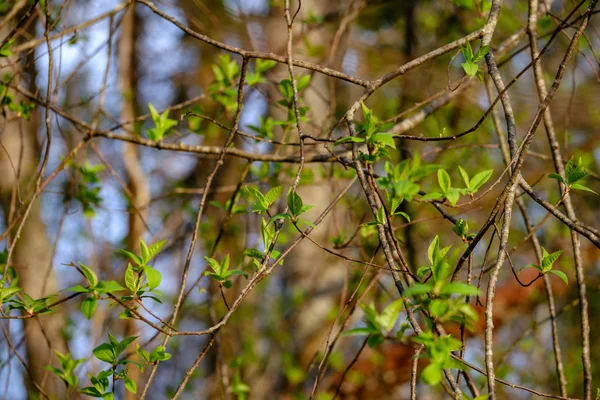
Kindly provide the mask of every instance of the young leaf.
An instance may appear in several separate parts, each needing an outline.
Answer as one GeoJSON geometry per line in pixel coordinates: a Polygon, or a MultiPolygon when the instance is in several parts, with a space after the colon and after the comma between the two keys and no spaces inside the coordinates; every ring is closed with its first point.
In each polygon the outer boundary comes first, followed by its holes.
{"type": "Polygon", "coordinates": [[[341,138],[334,142],[334,146],[345,143],[350,142],[358,143],[365,142],[365,139],[363,138],[352,136],[346,136],[342,138],[341,138]]]}
{"type": "Polygon", "coordinates": [[[392,330],[395,324],[399,314],[402,309],[403,305],[403,299],[398,299],[386,306],[386,307],[381,314],[378,319],[379,322],[386,332],[388,332],[392,330]]]}
{"type": "Polygon", "coordinates": [[[97,301],[96,297],[92,296],[90,296],[84,300],[81,305],[81,310],[85,318],[89,320],[93,315],[97,308],[97,301]]]}
{"type": "Polygon", "coordinates": [[[560,278],[564,281],[564,283],[568,285],[568,279],[566,275],[566,274],[561,271],[557,270],[550,270],[549,272],[553,274],[554,274],[560,278]]]}
{"type": "Polygon", "coordinates": [[[442,193],[446,194],[450,190],[451,184],[450,176],[448,174],[444,169],[439,169],[437,173],[438,181],[440,187],[442,191],[442,193]]]}
{"type": "Polygon", "coordinates": [[[480,172],[473,176],[470,181],[471,185],[470,189],[474,192],[476,191],[487,182],[492,175],[493,174],[493,170],[487,170],[480,172]]]}
{"type": "Polygon", "coordinates": [[[274,187],[267,192],[264,197],[264,200],[268,206],[269,206],[275,202],[283,192],[283,187],[284,186],[281,185],[274,187]]]}
{"type": "Polygon", "coordinates": [[[464,182],[467,189],[469,189],[471,188],[470,181],[468,174],[461,166],[458,166],[458,169],[461,176],[464,182]]]}
{"type": "Polygon", "coordinates": [[[89,268],[85,265],[80,263],[80,267],[83,273],[83,274],[88,281],[92,287],[96,286],[98,282],[98,279],[95,273],[89,268]]]}
{"type": "Polygon", "coordinates": [[[149,266],[145,266],[144,268],[144,272],[146,276],[148,284],[151,290],[152,290],[159,286],[161,282],[162,278],[161,274],[158,270],[154,268],[149,266]]]}

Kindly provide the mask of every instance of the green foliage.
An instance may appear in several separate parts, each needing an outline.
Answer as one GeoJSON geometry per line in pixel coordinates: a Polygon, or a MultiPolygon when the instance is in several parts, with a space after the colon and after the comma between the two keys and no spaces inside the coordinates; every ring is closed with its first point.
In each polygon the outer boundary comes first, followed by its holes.
{"type": "Polygon", "coordinates": [[[575,189],[576,190],[580,190],[590,192],[599,195],[594,191],[581,183],[577,183],[588,177],[587,176],[591,173],[585,169],[581,156],[578,160],[576,165],[574,161],[574,156],[568,162],[565,168],[565,178],[556,173],[551,173],[549,176],[550,178],[558,180],[566,186],[568,191],[575,189]]]}
{"type": "Polygon", "coordinates": [[[137,337],[129,337],[119,342],[115,337],[108,333],[109,341],[101,344],[92,350],[95,358],[111,365],[109,370],[101,371],[95,376],[88,373],[88,376],[92,385],[81,389],[80,393],[96,398],[101,398],[107,400],[113,399],[114,387],[112,392],[109,392],[109,381],[108,379],[111,375],[114,386],[118,380],[122,380],[127,391],[135,394],[138,391],[134,380],[128,377],[129,371],[126,365],[131,363],[143,370],[143,366],[135,361],[125,359],[119,360],[119,357],[137,337]]]}
{"type": "Polygon", "coordinates": [[[476,287],[462,282],[449,282],[452,271],[452,265],[448,259],[447,254],[451,247],[440,248],[438,235],[436,236],[428,248],[428,259],[431,265],[418,268],[417,277],[424,283],[414,283],[405,290],[404,296],[414,296],[419,307],[428,310],[430,314],[436,321],[443,322],[452,321],[463,324],[471,329],[473,322],[477,321],[478,317],[472,307],[464,301],[464,296],[477,296],[479,292],[476,287]],[[423,281],[426,274],[431,274],[430,279],[423,281]]]}
{"type": "MultiPolygon", "coordinates": [[[[292,82],[290,79],[283,79],[279,84],[279,91],[283,98],[277,103],[287,108],[288,112],[286,121],[275,120],[274,123],[287,129],[295,126],[296,122],[296,116],[294,108],[294,96],[292,82]]],[[[309,107],[305,106],[301,97],[300,96],[301,92],[310,84],[311,79],[311,75],[296,76],[296,85],[298,93],[298,109],[300,116],[300,122],[307,122],[307,114],[309,110],[309,107]]]]}
{"type": "Polygon", "coordinates": [[[398,299],[390,303],[379,315],[373,303],[369,303],[368,305],[362,304],[361,307],[365,314],[365,327],[350,329],[342,333],[343,336],[368,335],[368,343],[370,347],[375,347],[384,342],[385,339],[390,333],[396,324],[398,317],[403,307],[403,299],[398,299]]]}
{"type": "Polygon", "coordinates": [[[84,215],[89,218],[95,217],[95,209],[101,205],[102,201],[100,194],[101,189],[100,184],[99,173],[105,170],[104,164],[91,165],[88,161],[81,165],[77,164],[74,160],[70,160],[68,164],[73,170],[75,183],[66,182],[67,187],[65,201],[69,200],[72,198],[77,200],[82,204],[84,215]]]}
{"type": "Polygon", "coordinates": [[[483,72],[479,68],[478,64],[485,56],[489,50],[489,46],[480,46],[480,47],[475,55],[470,43],[467,41],[465,46],[461,46],[461,51],[464,58],[466,62],[461,64],[466,74],[471,78],[476,76],[483,81],[483,72]]]}
{"type": "Polygon", "coordinates": [[[425,345],[426,355],[430,360],[430,364],[425,367],[421,373],[421,376],[424,382],[430,385],[435,385],[439,384],[442,378],[442,373],[444,369],[463,369],[463,365],[451,357],[452,352],[461,349],[461,342],[450,335],[436,337],[431,331],[425,331],[413,338],[414,342],[425,345]]]}
{"type": "Polygon", "coordinates": [[[146,134],[149,139],[156,142],[161,141],[165,137],[171,133],[172,133],[171,129],[177,125],[177,121],[172,119],[168,118],[170,110],[166,110],[160,115],[152,104],[148,104],[148,108],[150,112],[152,120],[155,126],[155,127],[146,130],[146,134]]]}
{"type": "Polygon", "coordinates": [[[81,274],[85,277],[89,284],[86,288],[80,285],[76,285],[68,289],[67,290],[79,293],[87,293],[90,295],[84,299],[81,305],[81,309],[84,316],[88,319],[92,317],[96,310],[98,301],[101,295],[111,294],[115,294],[116,292],[126,290],[120,284],[113,280],[105,281],[99,281],[96,274],[90,268],[83,264],[80,264],[78,268],[81,274]]]}
{"type": "Polygon", "coordinates": [[[274,120],[270,117],[265,118],[262,116],[259,117],[260,125],[258,126],[252,125],[248,125],[248,129],[249,128],[256,133],[259,138],[275,139],[274,130],[274,125],[275,127],[274,120]]]}
{"type": "Polygon", "coordinates": [[[85,359],[78,359],[74,360],[70,353],[63,354],[55,349],[55,353],[58,357],[61,369],[54,367],[50,366],[46,366],[45,369],[51,372],[59,377],[65,383],[68,388],[78,388],[78,378],[74,371],[76,367],[87,360],[85,359]]]}
{"type": "Polygon", "coordinates": [[[363,103],[361,103],[363,115],[363,122],[358,125],[358,136],[348,136],[338,139],[333,146],[350,142],[357,143],[366,143],[371,154],[361,154],[361,160],[368,162],[374,162],[381,158],[388,155],[388,148],[396,149],[395,143],[393,135],[389,133],[379,132],[378,120],[370,109],[363,103]]]}
{"type": "MultiPolygon", "coordinates": [[[[133,264],[129,263],[125,271],[124,280],[125,287],[130,291],[130,294],[120,297],[121,302],[137,301],[141,301],[146,298],[151,299],[161,304],[160,298],[156,297],[161,295],[156,288],[161,284],[162,278],[161,274],[157,269],[147,264],[160,253],[166,241],[160,241],[148,246],[140,237],[140,256],[124,249],[118,250],[122,253],[129,257],[133,264]]],[[[133,316],[131,310],[124,310],[120,317],[125,319],[133,316]]],[[[134,311],[139,307],[133,306],[134,311]]]]}
{"type": "MultiPolygon", "coordinates": [[[[377,179],[378,186],[385,190],[391,215],[397,215],[396,210],[403,201],[412,201],[413,197],[417,196],[421,188],[419,183],[423,179],[428,176],[440,167],[436,164],[422,164],[419,153],[415,152],[412,159],[407,159],[403,160],[394,166],[392,163],[386,161],[385,166],[386,176],[377,179]]],[[[403,215],[406,219],[411,220],[407,215],[403,215]]]]}
{"type": "Polygon", "coordinates": [[[549,254],[546,249],[542,246],[542,251],[543,255],[541,266],[534,264],[529,264],[522,268],[527,268],[529,267],[537,269],[541,274],[551,273],[557,276],[567,284],[568,284],[568,279],[565,273],[561,271],[553,269],[553,265],[555,261],[559,258],[563,251],[564,250],[560,250],[549,254]]]}
{"type": "Polygon", "coordinates": [[[269,208],[280,196],[283,192],[283,186],[281,185],[272,188],[264,195],[257,189],[252,186],[245,186],[246,190],[256,199],[252,206],[252,211],[258,213],[266,212],[269,208]]]}
{"type": "Polygon", "coordinates": [[[151,353],[143,349],[136,343],[136,353],[148,364],[154,365],[160,362],[169,360],[173,356],[170,354],[165,352],[165,346],[160,346],[156,347],[151,353]]]}
{"type": "Polygon", "coordinates": [[[0,58],[3,58],[8,57],[12,55],[12,50],[11,52],[10,48],[14,43],[16,39],[14,38],[12,38],[6,42],[0,49],[0,58]]]}
{"type": "Polygon", "coordinates": [[[255,85],[261,83],[265,83],[267,82],[263,75],[266,72],[276,66],[277,62],[273,60],[256,59],[256,64],[255,71],[247,74],[247,81],[248,85],[255,85]]]}
{"type": "Polygon", "coordinates": [[[214,77],[214,81],[210,84],[209,91],[212,99],[216,102],[222,105],[227,113],[234,113],[237,109],[237,87],[239,78],[240,68],[237,62],[231,59],[230,54],[224,54],[219,56],[219,62],[211,66],[214,77]]]}
{"type": "Polygon", "coordinates": [[[422,198],[425,200],[435,200],[443,198],[446,198],[451,205],[455,206],[459,199],[460,195],[469,194],[473,199],[475,193],[488,181],[494,170],[486,170],[478,173],[470,179],[465,170],[459,166],[459,172],[467,188],[456,188],[452,186],[450,175],[443,169],[438,169],[437,173],[438,183],[440,190],[433,191],[422,198]]]}
{"type": "Polygon", "coordinates": [[[219,285],[228,288],[230,288],[232,285],[230,278],[235,275],[243,275],[246,279],[249,275],[239,269],[229,270],[230,258],[228,253],[221,263],[220,262],[210,257],[204,256],[204,258],[207,262],[213,271],[213,272],[208,271],[204,274],[215,279],[219,282],[219,285]]]}
{"type": "MultiPolygon", "coordinates": [[[[20,100],[19,101],[15,100],[15,95],[13,91],[9,89],[8,83],[11,81],[12,77],[6,76],[0,84],[0,105],[8,107],[8,109],[15,113],[17,118],[22,118],[25,120],[29,120],[31,116],[31,111],[35,108],[35,104],[27,102],[20,100]]],[[[14,39],[6,44],[3,49],[7,47],[14,39]]],[[[5,50],[9,53],[11,51],[5,50]]]]}

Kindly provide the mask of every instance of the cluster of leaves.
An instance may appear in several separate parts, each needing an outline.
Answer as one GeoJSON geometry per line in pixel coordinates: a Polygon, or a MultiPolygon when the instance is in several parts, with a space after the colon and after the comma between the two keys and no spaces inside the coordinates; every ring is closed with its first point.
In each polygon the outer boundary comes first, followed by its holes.
{"type": "MultiPolygon", "coordinates": [[[[293,87],[291,79],[283,79],[279,84],[279,88],[280,94],[284,97],[277,103],[287,108],[288,112],[286,121],[275,121],[275,124],[281,125],[285,128],[295,126],[296,122],[294,107],[294,96],[293,87]]],[[[296,85],[299,97],[304,89],[310,84],[311,79],[311,75],[305,75],[296,77],[296,85]]],[[[306,115],[309,109],[309,107],[302,105],[302,98],[298,98],[299,104],[298,106],[301,120],[300,122],[304,122],[307,121],[306,115]]]]}
{"type": "Polygon", "coordinates": [[[224,54],[219,57],[219,62],[211,66],[214,77],[214,81],[210,84],[209,91],[212,99],[216,102],[222,105],[228,114],[235,112],[237,108],[237,82],[239,78],[240,68],[238,63],[234,60],[232,60],[230,54],[224,54]]]}
{"type": "MultiPolygon", "coordinates": [[[[17,118],[22,118],[25,120],[29,120],[31,116],[31,111],[36,108],[34,103],[26,102],[22,100],[19,101],[15,100],[15,95],[9,90],[8,83],[12,77],[6,76],[0,84],[0,105],[8,107],[8,109],[15,113],[17,118]]],[[[8,49],[14,40],[12,39],[0,49],[0,57],[7,57],[11,55],[11,53],[8,49]]]]}
{"type": "Polygon", "coordinates": [[[455,206],[460,196],[468,194],[472,199],[475,193],[486,183],[493,174],[493,170],[486,170],[478,173],[471,178],[463,168],[459,166],[458,169],[461,176],[465,184],[465,188],[458,188],[452,187],[451,178],[445,169],[437,169],[437,177],[440,190],[433,191],[423,197],[424,200],[435,200],[445,198],[453,206],[455,206]]]}
{"type": "Polygon", "coordinates": [[[461,64],[466,74],[471,78],[476,76],[483,81],[483,72],[479,68],[478,63],[485,57],[489,50],[489,46],[480,46],[477,53],[474,53],[470,43],[467,41],[465,46],[461,46],[461,51],[464,58],[465,62],[461,64]]]}
{"type": "Polygon", "coordinates": [[[299,195],[291,188],[290,188],[287,195],[287,205],[288,213],[279,213],[270,218],[268,224],[281,219],[288,219],[294,223],[294,224],[302,222],[306,224],[314,227],[314,224],[307,220],[298,218],[300,215],[308,211],[314,207],[310,205],[304,205],[303,201],[299,195]]]}
{"type": "MultiPolygon", "coordinates": [[[[123,253],[128,256],[134,264],[128,263],[125,275],[124,282],[126,287],[131,293],[120,298],[121,302],[137,301],[141,301],[145,298],[151,299],[161,304],[161,300],[157,297],[162,295],[156,288],[161,284],[162,276],[160,272],[152,266],[148,265],[150,261],[160,253],[166,241],[160,241],[148,246],[140,237],[140,256],[126,250],[119,250],[123,253]]],[[[132,318],[132,311],[127,309],[121,314],[121,318],[132,318]]],[[[132,308],[137,309],[137,305],[132,308]]]]}
{"type": "Polygon", "coordinates": [[[246,79],[246,83],[251,86],[257,84],[266,83],[267,81],[264,75],[266,72],[276,66],[277,62],[273,60],[256,59],[255,67],[254,71],[247,74],[246,79]]]}
{"type": "MultiPolygon", "coordinates": [[[[343,332],[343,336],[349,336],[364,335],[368,336],[367,342],[370,347],[374,347],[379,345],[384,342],[385,338],[390,335],[397,322],[400,313],[403,307],[403,299],[397,299],[385,307],[381,314],[378,313],[373,303],[366,305],[361,303],[361,307],[365,315],[365,320],[366,326],[352,329],[343,332]]],[[[400,330],[396,336],[401,336],[404,330],[400,330]]]]}
{"type": "Polygon", "coordinates": [[[338,140],[333,144],[336,145],[350,142],[357,143],[366,143],[369,150],[369,154],[361,154],[361,160],[372,163],[388,155],[388,148],[396,149],[393,134],[382,132],[386,127],[379,124],[377,118],[373,113],[374,112],[361,102],[363,117],[363,122],[358,125],[358,136],[347,136],[338,140]]]}
{"type": "Polygon", "coordinates": [[[443,369],[458,369],[462,370],[464,368],[462,364],[451,357],[452,352],[461,349],[461,342],[450,335],[440,336],[436,337],[432,331],[425,331],[413,338],[414,341],[425,346],[426,352],[424,356],[428,358],[430,362],[421,373],[421,377],[426,384],[435,385],[439,384],[442,378],[443,369]]]}
{"type": "Polygon", "coordinates": [[[77,268],[81,274],[85,277],[89,284],[89,286],[85,287],[81,285],[76,285],[66,290],[78,293],[85,293],[89,295],[82,301],[81,310],[84,316],[88,319],[92,317],[96,310],[98,305],[98,299],[103,295],[112,294],[126,289],[114,280],[103,281],[99,281],[97,276],[93,270],[81,263],[77,268]]]}
{"type": "Polygon", "coordinates": [[[67,188],[65,202],[72,198],[77,200],[82,204],[84,215],[89,218],[94,218],[96,210],[102,203],[100,181],[98,174],[106,168],[103,164],[92,165],[87,161],[82,165],[77,164],[75,160],[70,160],[69,165],[75,173],[73,178],[76,183],[66,182],[67,188]]]}
{"type": "Polygon", "coordinates": [[[142,369],[142,365],[134,361],[126,359],[119,360],[121,355],[137,337],[129,337],[119,342],[115,337],[108,333],[109,343],[103,343],[96,347],[93,351],[94,356],[99,360],[110,364],[110,368],[102,371],[95,375],[88,373],[89,378],[92,386],[88,386],[81,389],[80,393],[96,398],[101,398],[104,400],[114,400],[114,391],[109,391],[110,387],[108,378],[112,376],[113,386],[118,380],[122,380],[126,389],[130,392],[136,394],[137,388],[135,381],[128,377],[129,371],[126,365],[130,363],[135,365],[142,369]]]}
{"type": "Polygon", "coordinates": [[[454,321],[458,323],[465,324],[468,328],[472,328],[472,324],[479,318],[470,305],[464,301],[464,296],[471,296],[478,295],[478,288],[462,282],[450,282],[452,266],[448,259],[447,254],[451,246],[440,248],[439,237],[435,236],[428,249],[428,258],[430,265],[419,268],[416,275],[422,282],[412,284],[405,290],[405,296],[415,296],[415,300],[419,307],[426,310],[434,320],[441,322],[454,321]],[[428,275],[428,279],[423,279],[428,275]]]}
{"type": "Polygon", "coordinates": [[[1,308],[4,304],[8,304],[14,296],[22,290],[18,285],[19,280],[16,271],[13,267],[6,267],[8,256],[8,250],[5,248],[0,254],[0,272],[3,273],[2,277],[0,280],[0,306],[1,308]],[[5,268],[6,270],[6,274],[4,274],[5,268]]]}
{"type": "Polygon", "coordinates": [[[573,190],[572,189],[585,191],[597,194],[596,192],[584,185],[579,182],[586,178],[590,173],[590,172],[585,169],[581,156],[578,160],[576,165],[573,156],[568,162],[565,168],[565,178],[556,173],[551,173],[549,177],[557,180],[564,184],[567,188],[567,192],[573,190]]]}
{"type": "Polygon", "coordinates": [[[59,377],[65,384],[69,388],[77,388],[79,383],[77,375],[74,372],[75,368],[87,360],[85,359],[72,359],[71,353],[63,354],[59,351],[55,351],[55,353],[58,357],[61,369],[47,365],[45,369],[53,373],[59,377]]]}
{"type": "Polygon", "coordinates": [[[565,273],[559,270],[553,269],[553,265],[555,261],[559,258],[563,251],[564,250],[560,250],[549,254],[546,249],[542,246],[542,259],[541,266],[534,264],[529,264],[522,268],[524,269],[529,267],[537,269],[541,274],[551,273],[557,276],[565,282],[565,284],[568,284],[568,279],[565,273]]]}
{"type": "Polygon", "coordinates": [[[20,297],[16,297],[23,289],[18,286],[19,280],[17,272],[13,267],[7,267],[8,252],[6,248],[0,253],[0,270],[3,274],[0,280],[0,307],[4,305],[8,305],[8,310],[19,310],[28,315],[51,313],[52,311],[48,306],[48,300],[58,296],[55,294],[42,297],[38,299],[34,299],[26,293],[22,293],[20,297]]]}
{"type": "Polygon", "coordinates": [[[158,112],[152,104],[148,104],[148,108],[150,112],[151,118],[155,126],[146,130],[146,134],[149,139],[156,142],[160,141],[172,132],[172,128],[177,125],[177,121],[172,119],[168,118],[170,110],[165,110],[162,114],[158,113],[158,112]]]}
{"type": "Polygon", "coordinates": [[[228,288],[232,287],[231,277],[237,275],[242,275],[246,278],[248,278],[248,274],[240,270],[236,269],[231,270],[229,269],[230,261],[230,257],[228,253],[224,258],[222,262],[220,262],[215,259],[205,256],[204,258],[207,262],[213,271],[214,272],[206,271],[205,275],[213,278],[219,282],[219,285],[228,288]]]}
{"type": "Polygon", "coordinates": [[[440,168],[438,164],[422,164],[419,153],[415,152],[412,158],[403,160],[395,165],[389,162],[385,162],[385,169],[386,175],[377,179],[378,186],[385,190],[386,196],[388,201],[390,212],[392,216],[403,201],[412,201],[413,197],[417,196],[421,190],[420,181],[428,176],[440,168]]]}

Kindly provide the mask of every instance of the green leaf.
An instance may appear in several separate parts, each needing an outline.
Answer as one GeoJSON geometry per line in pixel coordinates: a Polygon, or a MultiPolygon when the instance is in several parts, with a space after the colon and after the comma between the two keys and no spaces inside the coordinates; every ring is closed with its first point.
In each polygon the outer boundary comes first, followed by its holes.
{"type": "Polygon", "coordinates": [[[283,192],[283,186],[281,185],[273,188],[268,191],[264,197],[264,200],[268,206],[269,206],[275,202],[283,192]]]}
{"type": "Polygon", "coordinates": [[[442,378],[442,370],[439,365],[435,363],[431,363],[424,368],[421,374],[423,381],[429,385],[433,386],[439,384],[442,378]]]}
{"type": "Polygon", "coordinates": [[[136,280],[135,273],[131,264],[128,264],[125,275],[125,285],[130,291],[135,293],[137,290],[136,280]]]}
{"type": "Polygon", "coordinates": [[[378,143],[379,144],[390,147],[395,149],[396,148],[394,138],[392,134],[386,133],[378,133],[371,136],[370,142],[378,143]]]}
{"type": "Polygon", "coordinates": [[[83,264],[80,264],[80,267],[83,273],[83,274],[90,284],[90,286],[94,287],[98,284],[98,279],[95,273],[89,268],[83,264]]]}
{"type": "Polygon", "coordinates": [[[470,189],[470,180],[467,172],[460,166],[458,166],[458,169],[461,176],[464,182],[467,189],[470,189]]]}
{"type": "Polygon", "coordinates": [[[266,72],[267,70],[271,69],[276,66],[277,62],[273,60],[269,60],[257,59],[256,62],[256,71],[260,73],[266,72]]]}
{"type": "Polygon", "coordinates": [[[373,116],[373,112],[362,102],[361,101],[361,106],[363,114],[364,120],[364,127],[366,135],[367,139],[368,138],[375,132],[376,128],[376,124],[375,120],[373,116]]]}
{"type": "Polygon", "coordinates": [[[415,283],[406,288],[406,289],[403,296],[407,297],[419,295],[429,293],[433,290],[430,284],[415,283]]]}
{"type": "Polygon", "coordinates": [[[565,179],[563,177],[556,173],[550,173],[548,177],[552,179],[555,179],[566,185],[567,185],[567,183],[565,179]]]}
{"type": "Polygon", "coordinates": [[[466,74],[471,78],[475,76],[479,70],[479,68],[478,64],[469,62],[465,62],[467,63],[462,63],[461,65],[466,74]]]}
{"type": "Polygon", "coordinates": [[[429,306],[429,310],[432,316],[435,317],[440,317],[447,313],[450,307],[447,301],[445,300],[439,299],[435,299],[430,302],[429,306]]]}
{"type": "Polygon", "coordinates": [[[136,394],[137,392],[137,387],[135,381],[134,381],[130,378],[125,378],[124,381],[125,388],[130,392],[136,394]]]}
{"type": "Polygon", "coordinates": [[[293,192],[293,188],[290,188],[290,189],[287,196],[287,203],[289,210],[293,217],[294,216],[298,216],[303,206],[303,204],[302,200],[298,194],[294,191],[293,192]]]}
{"type": "Polygon", "coordinates": [[[96,347],[93,351],[94,356],[100,360],[111,364],[115,364],[117,360],[116,361],[116,356],[111,345],[107,343],[103,343],[96,347]]]}
{"type": "Polygon", "coordinates": [[[476,174],[476,175],[471,178],[471,189],[474,193],[476,191],[488,181],[492,175],[493,174],[493,170],[486,170],[476,174]]]}
{"type": "Polygon", "coordinates": [[[152,290],[159,286],[162,280],[162,278],[161,274],[158,270],[154,268],[149,266],[145,266],[144,269],[148,284],[151,290],[152,290]]]}
{"type": "Polygon", "coordinates": [[[386,307],[381,314],[378,319],[379,322],[386,332],[388,332],[392,330],[395,324],[399,314],[401,312],[403,305],[403,299],[398,299],[386,306],[386,307]]]}
{"type": "Polygon", "coordinates": [[[554,274],[560,278],[564,281],[564,283],[568,285],[568,279],[565,273],[559,270],[551,270],[547,272],[554,274]]]}
{"type": "Polygon", "coordinates": [[[348,142],[352,142],[357,143],[365,142],[365,139],[363,138],[352,136],[347,136],[342,138],[341,138],[334,142],[334,146],[348,142]]]}
{"type": "Polygon", "coordinates": [[[542,264],[541,266],[543,270],[546,270],[548,267],[551,268],[553,264],[559,257],[562,254],[563,250],[559,250],[559,251],[544,256],[542,260],[542,264]]]}
{"type": "Polygon", "coordinates": [[[428,248],[428,259],[432,265],[434,262],[434,254],[438,251],[439,247],[439,237],[440,236],[436,235],[430,244],[428,248]]]}
{"type": "Polygon", "coordinates": [[[360,328],[356,328],[344,331],[341,335],[342,336],[354,336],[363,335],[367,336],[378,332],[377,330],[369,327],[362,327],[360,328]]]}
{"type": "Polygon", "coordinates": [[[458,190],[454,190],[454,188],[451,188],[451,190],[449,192],[445,193],[445,195],[447,199],[452,206],[455,206],[460,196],[460,192],[458,190]]]}
{"type": "Polygon", "coordinates": [[[270,218],[267,224],[271,224],[271,223],[280,219],[291,219],[292,217],[292,216],[286,213],[279,213],[270,218]]]}
{"type": "Polygon", "coordinates": [[[381,344],[385,341],[385,338],[380,334],[374,334],[370,336],[369,336],[367,340],[368,345],[372,348],[376,347],[381,344]]]}
{"type": "Polygon", "coordinates": [[[463,56],[467,62],[470,62],[474,57],[473,53],[472,48],[469,42],[467,41],[465,44],[465,46],[461,46],[461,49],[463,56]]]}
{"type": "Polygon", "coordinates": [[[581,184],[575,183],[574,183],[570,185],[570,188],[573,189],[585,191],[593,193],[597,195],[598,195],[598,193],[591,189],[581,184]]]}
{"type": "Polygon", "coordinates": [[[441,189],[442,193],[446,194],[448,193],[451,187],[451,182],[450,177],[447,172],[443,169],[439,169],[437,173],[438,181],[439,185],[441,189]]]}
{"type": "Polygon", "coordinates": [[[407,213],[400,211],[396,212],[392,215],[399,215],[403,217],[409,222],[411,221],[410,217],[407,213]]]}
{"type": "Polygon", "coordinates": [[[221,265],[218,261],[212,258],[205,256],[204,257],[204,258],[216,274],[220,276],[222,274],[222,270],[221,265]]]}
{"type": "Polygon", "coordinates": [[[160,253],[166,242],[166,240],[162,240],[153,244],[148,247],[148,261],[153,258],[158,254],[160,253]]]}
{"type": "Polygon", "coordinates": [[[127,255],[128,256],[138,265],[142,265],[142,261],[138,256],[133,253],[123,249],[120,249],[119,252],[120,252],[127,255]]]}
{"type": "Polygon", "coordinates": [[[479,290],[474,286],[465,283],[459,282],[452,282],[443,286],[441,290],[441,294],[456,294],[468,296],[475,296],[479,294],[479,290]]]}
{"type": "Polygon", "coordinates": [[[100,281],[96,287],[97,291],[101,293],[111,293],[111,294],[115,292],[125,290],[125,288],[115,281],[114,280],[111,280],[107,281],[100,281]]]}
{"type": "MultiPolygon", "coordinates": [[[[65,290],[79,293],[85,293],[92,292],[93,290],[93,289],[82,287],[84,286],[79,285],[75,285],[65,290]]],[[[4,296],[4,292],[2,292],[2,294],[0,297],[1,298],[5,297],[4,296]]]]}
{"type": "Polygon", "coordinates": [[[297,80],[297,89],[299,92],[306,88],[309,84],[311,80],[311,75],[306,75],[297,80]]]}
{"type": "Polygon", "coordinates": [[[422,267],[418,268],[417,273],[417,278],[420,280],[422,280],[426,273],[431,271],[431,267],[427,267],[429,266],[425,267],[422,267]]]}
{"type": "Polygon", "coordinates": [[[468,233],[468,225],[466,221],[464,219],[460,218],[457,222],[452,229],[452,231],[456,233],[460,238],[465,237],[468,233]]]}
{"type": "Polygon", "coordinates": [[[149,112],[150,110],[151,117],[155,125],[159,125],[160,121],[160,115],[153,105],[150,102],[148,105],[149,112]]]}
{"type": "Polygon", "coordinates": [[[139,241],[141,254],[141,258],[142,264],[146,264],[149,261],[150,257],[149,251],[148,247],[142,238],[140,238],[139,241]]]}
{"type": "Polygon", "coordinates": [[[81,310],[86,319],[88,319],[88,320],[92,317],[95,312],[97,308],[97,301],[96,297],[92,296],[90,296],[83,301],[81,305],[81,310]]]}

